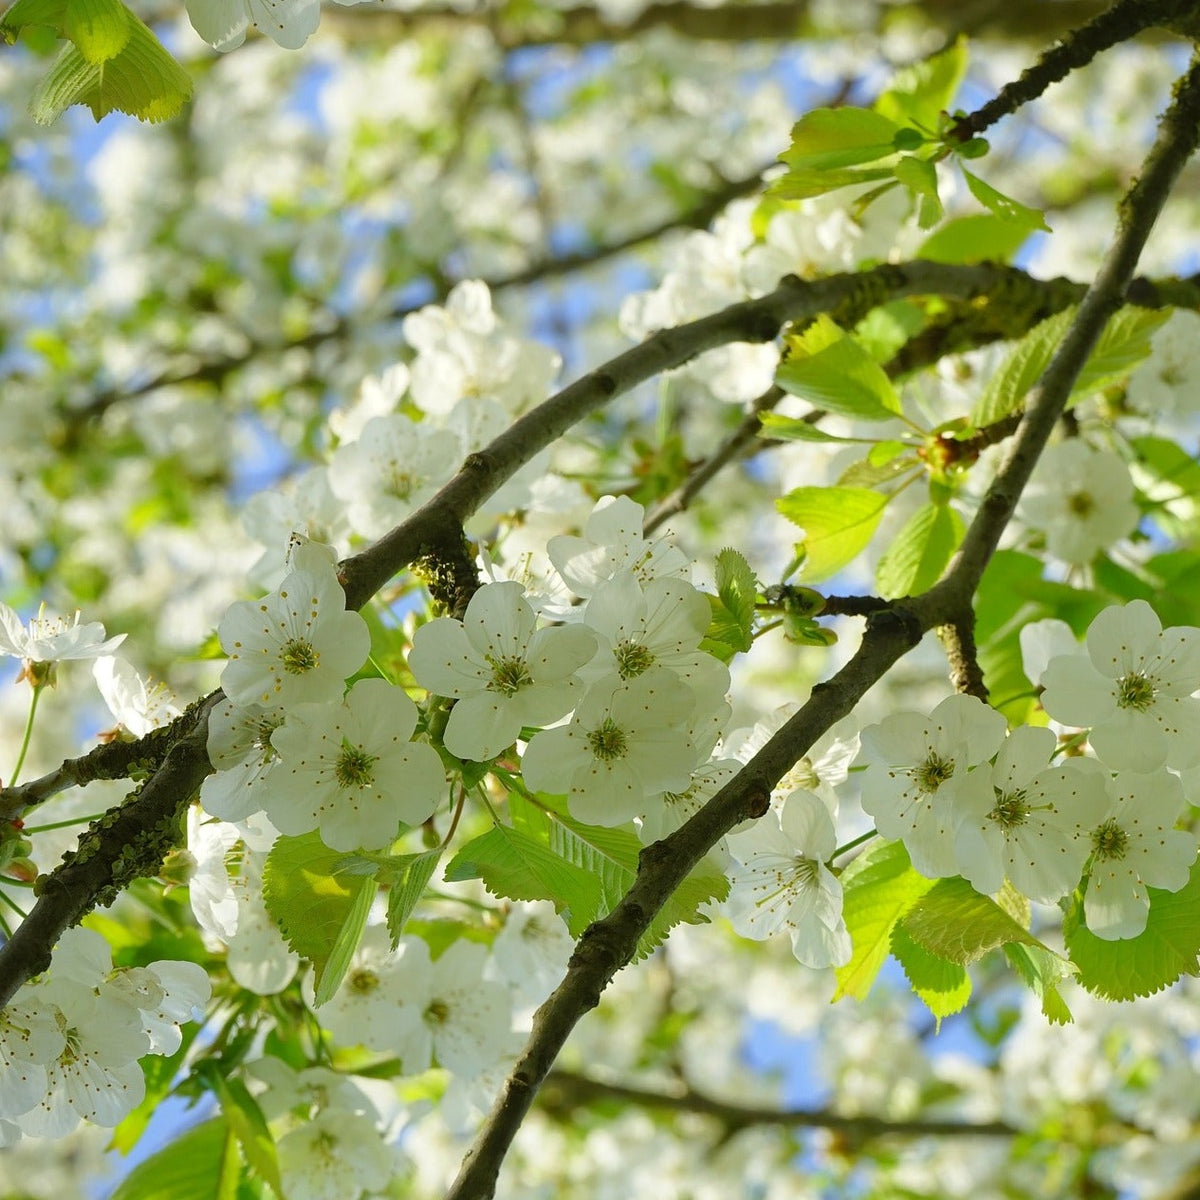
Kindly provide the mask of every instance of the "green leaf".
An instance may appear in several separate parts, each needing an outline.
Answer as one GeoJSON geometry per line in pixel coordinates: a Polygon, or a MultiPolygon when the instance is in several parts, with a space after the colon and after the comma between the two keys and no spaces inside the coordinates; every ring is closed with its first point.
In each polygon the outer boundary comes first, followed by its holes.
{"type": "Polygon", "coordinates": [[[1039,947],[1008,942],[1004,947],[1004,952],[1010,963],[1022,980],[1042,1000],[1042,1012],[1052,1024],[1069,1024],[1074,1020],[1069,1008],[1058,992],[1057,985],[1072,974],[1072,966],[1058,956],[1039,947]]]}
{"type": "Polygon", "coordinates": [[[974,197],[998,217],[1018,226],[1027,231],[1039,230],[1051,232],[1050,227],[1046,224],[1043,212],[1024,205],[1000,192],[959,164],[967,183],[968,187],[974,197]]]}
{"type": "MultiPolygon", "coordinates": [[[[576,821],[564,813],[546,811],[515,795],[508,798],[515,825],[546,837],[551,850],[600,882],[600,903],[593,919],[605,917],[623,898],[635,880],[642,844],[630,828],[589,826],[576,821]]],[[[654,919],[639,943],[637,958],[644,957],[663,941],[673,926],[680,923],[704,923],[708,918],[699,914],[700,907],[710,900],[723,899],[728,893],[728,880],[721,869],[706,858],[688,875],[654,919]]]]}
{"type": "MultiPolygon", "coordinates": [[[[1075,315],[1076,309],[1072,307],[1054,315],[1037,325],[1020,340],[983,392],[971,415],[971,421],[977,428],[989,425],[1021,407],[1027,394],[1047,368],[1075,315]]],[[[1111,317],[1073,386],[1068,403],[1073,403],[1122,378],[1149,353],[1151,336],[1170,313],[1125,306],[1111,317]]]]}
{"type": "Polygon", "coordinates": [[[236,1138],[226,1120],[215,1119],[196,1126],[135,1167],[118,1185],[110,1200],[235,1200],[242,1168],[236,1138]]]}
{"type": "Polygon", "coordinates": [[[903,844],[897,841],[880,843],[861,854],[842,872],[843,916],[852,941],[852,956],[847,964],[835,970],[837,985],[834,1000],[847,996],[864,999],[889,952],[892,932],[901,917],[933,884],[913,870],[903,844]]]}
{"type": "Polygon", "coordinates": [[[74,42],[84,59],[93,64],[101,64],[115,57],[129,42],[132,32],[133,17],[130,11],[118,0],[67,0],[64,22],[64,35],[74,42]]]}
{"type": "Polygon", "coordinates": [[[59,36],[65,36],[64,29],[67,4],[67,0],[18,0],[4,14],[0,21],[0,36],[10,43],[14,41],[23,28],[34,26],[52,27],[59,36]]]}
{"type": "Polygon", "coordinates": [[[394,860],[380,875],[380,881],[388,885],[387,921],[393,951],[397,945],[405,924],[419,901],[441,857],[441,847],[423,852],[404,856],[394,860]]]}
{"type": "Polygon", "coordinates": [[[899,127],[879,114],[867,109],[846,106],[833,109],[818,109],[806,114],[793,126],[791,147],[780,157],[789,167],[788,172],[769,187],[767,195],[795,199],[819,195],[838,188],[871,180],[888,179],[891,175],[890,167],[856,168],[859,164],[890,157],[895,153],[894,142],[899,127]]]}
{"type": "Polygon", "coordinates": [[[774,413],[763,413],[760,418],[759,436],[763,438],[821,443],[860,444],[868,439],[834,435],[826,432],[811,422],[798,418],[789,417],[774,413]]]}
{"type": "Polygon", "coordinates": [[[917,995],[927,1006],[939,1025],[943,1018],[961,1011],[970,999],[972,984],[970,977],[963,966],[936,956],[912,939],[902,926],[897,926],[892,933],[890,945],[891,953],[898,961],[917,995]]]}
{"type": "Polygon", "coordinates": [[[1075,309],[1071,308],[1056,314],[1038,324],[1019,341],[989,382],[973,409],[970,420],[975,427],[982,428],[994,423],[1022,406],[1026,396],[1042,375],[1074,316],[1075,309]]]}
{"type": "Polygon", "coordinates": [[[940,879],[906,912],[902,923],[907,934],[933,954],[965,967],[996,947],[1015,942],[1045,948],[1040,941],[1019,924],[992,899],[976,891],[965,879],[940,879]]]}
{"type": "Polygon", "coordinates": [[[940,263],[969,265],[987,261],[1008,263],[1029,237],[1031,231],[987,212],[954,218],[929,236],[917,252],[916,257],[940,263]]]}
{"type": "Polygon", "coordinates": [[[793,125],[790,148],[779,157],[790,167],[822,171],[869,162],[893,154],[898,124],[876,111],[850,106],[819,108],[806,113],[793,125]]]}
{"type": "Polygon", "coordinates": [[[207,1069],[202,1072],[203,1077],[219,1100],[223,1116],[237,1139],[246,1163],[254,1173],[268,1185],[280,1200],[284,1199],[275,1142],[261,1108],[241,1080],[224,1077],[213,1060],[209,1060],[207,1069]]]}
{"type": "Polygon", "coordinates": [[[1170,317],[1171,309],[1154,310],[1128,305],[1123,307],[1109,319],[1098,341],[1073,386],[1069,403],[1073,403],[1123,379],[1133,368],[1150,354],[1152,334],[1170,317]]]}
{"type": "Polygon", "coordinates": [[[940,113],[949,110],[967,70],[969,57],[966,39],[960,35],[947,47],[926,59],[904,67],[895,74],[888,88],[877,99],[873,107],[877,112],[900,125],[912,125],[931,131],[938,129],[940,113]]]}
{"type": "Polygon", "coordinates": [[[165,49],[146,25],[130,12],[128,16],[129,39],[120,52],[103,64],[90,62],[74,45],[65,48],[48,73],[37,85],[30,100],[30,114],[36,122],[46,124],[53,122],[72,104],[88,104],[96,120],[116,109],[150,122],[158,122],[177,115],[192,94],[191,78],[165,49]]]}
{"type": "Polygon", "coordinates": [[[744,557],[735,550],[726,547],[717,554],[715,562],[715,578],[719,595],[708,597],[712,610],[712,616],[705,640],[731,652],[748,651],[753,644],[752,631],[758,588],[757,579],[744,557]]]}
{"type": "Polygon", "coordinates": [[[358,945],[377,888],[375,879],[340,866],[347,856],[324,845],[317,831],[296,837],[279,836],[268,855],[263,874],[263,894],[266,907],[293,951],[315,964],[316,1004],[323,1004],[334,994],[358,945]]]}
{"type": "Polygon", "coordinates": [[[550,900],[567,922],[570,931],[576,938],[595,918],[601,903],[602,883],[585,868],[567,861],[548,847],[548,839],[514,827],[496,825],[486,833],[465,844],[446,867],[445,878],[450,882],[479,878],[491,894],[517,900],[550,900]]]}
{"type": "Polygon", "coordinates": [[[936,167],[932,163],[914,156],[904,156],[894,166],[895,177],[910,191],[917,203],[918,224],[921,229],[929,229],[943,217],[945,211],[939,197],[936,167]]]}
{"type": "Polygon", "coordinates": [[[778,386],[829,411],[868,420],[890,420],[901,413],[901,404],[893,384],[881,367],[854,338],[847,335],[827,316],[821,315],[801,337],[789,340],[789,355],[778,367],[775,379],[778,386]]]}
{"type": "Polygon", "coordinates": [[[804,551],[803,573],[810,582],[829,578],[853,560],[870,542],[890,497],[867,489],[851,487],[801,487],[776,500],[776,506],[783,515],[803,529],[805,536],[799,545],[804,551]]]}
{"type": "Polygon", "coordinates": [[[1072,962],[1079,968],[1079,982],[1091,992],[1110,1000],[1128,1000],[1158,992],[1186,974],[1197,975],[1200,950],[1200,861],[1194,863],[1186,886],[1176,893],[1148,887],[1150,905],[1146,929],[1138,937],[1111,941],[1097,937],[1087,928],[1082,905],[1078,900],[1064,921],[1065,946],[1072,962]]]}
{"type": "Polygon", "coordinates": [[[963,537],[965,525],[960,515],[950,506],[927,503],[909,518],[881,557],[876,572],[876,582],[882,596],[888,599],[923,593],[938,581],[963,537]]]}

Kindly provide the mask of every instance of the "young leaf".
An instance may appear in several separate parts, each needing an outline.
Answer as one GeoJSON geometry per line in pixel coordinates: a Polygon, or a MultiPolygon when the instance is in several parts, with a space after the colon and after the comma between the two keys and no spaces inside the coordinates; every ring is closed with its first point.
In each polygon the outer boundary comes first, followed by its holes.
{"type": "Polygon", "coordinates": [[[235,1200],[242,1168],[236,1138],[228,1123],[222,1119],[213,1119],[194,1127],[136,1166],[116,1187],[110,1200],[235,1200]]]}
{"type": "Polygon", "coordinates": [[[422,895],[441,857],[441,847],[419,853],[402,856],[381,873],[380,880],[389,886],[387,909],[387,923],[393,950],[397,945],[405,924],[422,895]]]}
{"type": "Polygon", "coordinates": [[[1151,339],[1154,332],[1164,324],[1171,314],[1172,309],[1155,310],[1126,305],[1110,318],[1072,388],[1070,403],[1074,403],[1122,379],[1151,352],[1151,339]]]}
{"type": "Polygon", "coordinates": [[[960,515],[947,504],[940,505],[927,503],[909,518],[881,557],[876,572],[876,582],[882,596],[890,598],[919,594],[929,589],[940,577],[961,540],[966,527],[960,515]]]}
{"type": "Polygon", "coordinates": [[[974,197],[998,217],[1016,225],[1027,231],[1040,230],[1051,233],[1050,227],[1046,223],[1042,212],[1027,206],[1003,194],[959,164],[967,183],[968,187],[974,197]]]}
{"type": "Polygon", "coordinates": [[[781,157],[790,170],[770,186],[767,195],[790,199],[811,197],[845,186],[871,180],[891,178],[890,167],[857,167],[895,154],[894,139],[900,127],[878,113],[865,109],[845,106],[834,109],[818,109],[806,114],[793,126],[791,147],[781,157]]]}
{"type": "Polygon", "coordinates": [[[444,878],[450,882],[478,877],[491,894],[517,900],[550,900],[565,919],[572,936],[578,937],[596,916],[601,904],[602,882],[582,866],[569,862],[550,848],[545,837],[535,836],[525,829],[496,825],[489,831],[464,845],[447,866],[444,878]]]}
{"type": "Polygon", "coordinates": [[[211,1059],[207,1070],[203,1070],[203,1077],[220,1102],[222,1114],[236,1137],[247,1165],[264,1182],[268,1185],[280,1200],[284,1197],[275,1142],[261,1108],[240,1079],[224,1077],[211,1059]]]}
{"type": "Polygon", "coordinates": [[[115,57],[128,43],[132,34],[133,14],[118,0],[67,0],[63,28],[64,35],[75,44],[86,61],[93,64],[102,64],[115,57]]]}
{"type": "Polygon", "coordinates": [[[910,192],[917,202],[918,224],[921,229],[929,229],[943,217],[944,211],[939,195],[936,169],[931,162],[909,155],[901,158],[894,167],[895,176],[910,192]]]}
{"type": "Polygon", "coordinates": [[[790,345],[792,353],[778,366],[775,383],[786,391],[830,411],[867,420],[890,420],[901,413],[900,400],[891,381],[883,370],[857,342],[838,328],[828,317],[822,316],[802,338],[793,340],[790,345]],[[841,336],[829,337],[830,329],[841,336]],[[820,335],[820,343],[814,342],[814,335],[820,335]]]}
{"type": "Polygon", "coordinates": [[[57,119],[70,105],[87,103],[97,121],[109,112],[118,110],[150,122],[158,122],[177,115],[191,95],[192,87],[190,77],[165,49],[146,25],[127,10],[129,38],[120,51],[103,63],[89,61],[74,44],[65,48],[48,73],[36,87],[30,101],[30,113],[37,123],[47,124],[57,119]]]}
{"type": "Polygon", "coordinates": [[[928,237],[917,252],[916,257],[936,262],[967,265],[988,261],[1008,263],[1029,237],[1030,231],[1010,221],[1004,220],[990,213],[966,215],[952,219],[928,237]]]}
{"type": "MultiPolygon", "coordinates": [[[[518,796],[510,796],[510,807],[515,825],[544,833],[552,850],[599,882],[601,891],[600,902],[594,920],[607,915],[621,900],[634,882],[642,845],[630,828],[589,826],[576,821],[564,813],[547,811],[537,808],[518,796]]],[[[722,872],[703,860],[680,885],[640,940],[637,957],[642,958],[664,941],[671,928],[678,923],[703,923],[708,919],[699,914],[700,907],[710,900],[724,898],[728,892],[728,880],[722,872]]]]}
{"type": "Polygon", "coordinates": [[[865,851],[848,866],[841,876],[844,897],[843,916],[852,941],[852,957],[846,965],[836,968],[837,989],[833,999],[849,996],[862,1000],[866,997],[878,972],[889,952],[892,932],[898,920],[933,884],[913,870],[903,843],[884,842],[865,851]]]}
{"type": "Polygon", "coordinates": [[[976,960],[992,949],[1013,942],[1042,947],[1042,943],[990,898],[977,892],[965,879],[940,879],[906,912],[902,924],[908,935],[933,954],[964,966],[976,960]]]}
{"type": "Polygon", "coordinates": [[[17,0],[4,14],[0,21],[0,36],[10,43],[14,42],[22,29],[32,26],[52,27],[59,36],[65,36],[64,29],[67,0],[17,0]]]}
{"type": "Polygon", "coordinates": [[[969,1001],[973,983],[964,967],[932,954],[909,936],[901,924],[892,931],[890,948],[916,993],[936,1019],[938,1026],[943,1018],[961,1011],[969,1001]]]}
{"type": "Polygon", "coordinates": [[[975,427],[982,428],[992,424],[1022,406],[1027,394],[1040,378],[1073,318],[1075,309],[1071,308],[1056,314],[1039,323],[1022,338],[989,381],[972,412],[970,420],[975,427]]]}
{"type": "Polygon", "coordinates": [[[1064,920],[1064,937],[1069,958],[1079,968],[1079,982],[1090,991],[1109,1000],[1127,1000],[1156,993],[1186,974],[1197,975],[1200,952],[1200,859],[1193,865],[1187,885],[1176,893],[1148,887],[1150,906],[1146,928],[1138,937],[1111,941],[1099,938],[1087,928],[1082,906],[1078,901],[1064,920]]]}
{"type": "Polygon", "coordinates": [[[877,99],[873,107],[879,113],[898,124],[933,130],[938,126],[940,114],[950,108],[967,70],[969,56],[966,39],[961,34],[950,45],[928,58],[905,67],[896,72],[889,86],[877,99]]]}
{"type": "Polygon", "coordinates": [[[712,643],[718,657],[726,660],[724,650],[730,653],[748,651],[754,642],[751,634],[757,597],[758,585],[754,574],[744,557],[735,550],[726,547],[717,554],[714,564],[718,596],[709,596],[712,615],[705,642],[712,643]]]}
{"type": "Polygon", "coordinates": [[[322,1004],[335,992],[358,945],[377,888],[375,877],[338,869],[346,854],[327,848],[315,831],[298,837],[279,837],[268,855],[263,874],[263,895],[266,906],[292,950],[313,962],[316,972],[316,1002],[322,1004]]]}
{"type": "Polygon", "coordinates": [[[1004,946],[1004,952],[1011,965],[1022,980],[1042,1001],[1042,1012],[1052,1024],[1069,1024],[1074,1020],[1069,1008],[1059,993],[1057,987],[1058,983],[1072,974],[1072,966],[1057,955],[1035,946],[1028,946],[1017,943],[1009,943],[1004,946]]]}
{"type": "Polygon", "coordinates": [[[798,418],[789,417],[774,413],[764,413],[760,418],[760,427],[759,435],[763,438],[821,443],[860,444],[868,439],[844,437],[827,433],[811,422],[798,418]]]}
{"type": "Polygon", "coordinates": [[[803,571],[806,579],[811,582],[827,579],[854,559],[869,544],[890,497],[867,489],[850,487],[801,487],[776,500],[776,506],[783,515],[803,529],[805,535],[801,543],[805,553],[803,571]]]}

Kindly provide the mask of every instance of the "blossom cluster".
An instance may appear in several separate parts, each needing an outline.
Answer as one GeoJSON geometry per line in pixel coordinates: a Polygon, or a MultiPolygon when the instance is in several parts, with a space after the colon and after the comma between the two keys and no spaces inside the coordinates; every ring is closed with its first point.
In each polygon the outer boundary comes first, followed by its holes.
{"type": "Polygon", "coordinates": [[[1200,762],[1200,630],[1183,626],[1164,630],[1148,603],[1136,601],[1105,609],[1091,622],[1083,654],[1068,637],[1067,652],[1048,655],[1038,674],[1045,712],[1058,723],[1086,731],[1092,755],[1059,756],[1059,741],[1051,729],[1024,726],[1006,734],[1004,717],[973,697],[954,694],[928,714],[900,712],[862,731],[865,756],[873,765],[864,778],[861,802],[884,836],[902,839],[916,869],[930,878],[962,874],[979,892],[997,893],[1006,879],[1032,900],[1051,903],[1073,891],[1086,871],[1085,915],[1090,931],[1107,940],[1134,937],[1147,926],[1150,887],[1176,892],[1186,884],[1198,850],[1195,835],[1175,828],[1184,811],[1186,792],[1182,775],[1200,762]]]}
{"type": "Polygon", "coordinates": [[[23,986],[0,1017],[0,1146],[8,1145],[22,1136],[63,1137],[83,1119],[102,1126],[116,1126],[142,1099],[146,1085],[139,1061],[145,1055],[172,1055],[183,1040],[179,1024],[190,1020],[209,998],[210,982],[206,971],[196,962],[161,960],[139,968],[113,969],[110,950],[103,936],[80,926],[65,933],[56,947],[50,971],[23,986]]]}

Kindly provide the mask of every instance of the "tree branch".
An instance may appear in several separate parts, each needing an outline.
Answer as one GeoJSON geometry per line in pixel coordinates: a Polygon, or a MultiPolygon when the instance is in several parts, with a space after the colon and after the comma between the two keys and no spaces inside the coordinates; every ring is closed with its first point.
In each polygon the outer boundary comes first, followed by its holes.
{"type": "Polygon", "coordinates": [[[773,1126],[785,1129],[819,1128],[838,1131],[858,1141],[884,1137],[955,1137],[959,1136],[1014,1137],[1021,1131],[1002,1121],[972,1123],[963,1121],[930,1119],[914,1120],[890,1119],[864,1115],[847,1116],[824,1109],[793,1109],[787,1110],[738,1104],[712,1097],[689,1086],[675,1091],[660,1091],[605,1081],[588,1075],[557,1069],[549,1073],[538,1104],[552,1112],[569,1112],[598,1100],[613,1100],[651,1110],[711,1116],[730,1132],[757,1126],[773,1126]]]}

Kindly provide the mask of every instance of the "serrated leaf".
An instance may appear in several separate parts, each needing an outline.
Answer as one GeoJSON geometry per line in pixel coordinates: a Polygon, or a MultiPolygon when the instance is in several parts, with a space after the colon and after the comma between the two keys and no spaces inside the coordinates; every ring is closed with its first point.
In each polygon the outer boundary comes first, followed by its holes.
{"type": "Polygon", "coordinates": [[[918,251],[916,257],[940,263],[970,265],[987,261],[1008,263],[1029,237],[1031,231],[1011,222],[988,213],[967,215],[952,219],[926,239],[918,251]]]}
{"type": "Polygon", "coordinates": [[[279,1200],[285,1200],[280,1174],[275,1142],[261,1108],[240,1079],[224,1077],[212,1061],[203,1073],[203,1077],[219,1100],[223,1116],[237,1139],[246,1162],[252,1171],[271,1188],[279,1200]]]}
{"type": "Polygon", "coordinates": [[[165,49],[146,25],[129,12],[129,38],[120,52],[104,63],[90,63],[75,45],[67,46],[34,91],[29,104],[31,117],[39,123],[50,124],[73,104],[88,104],[96,121],[114,109],[153,123],[178,115],[193,91],[190,77],[165,49]]]}
{"type": "Polygon", "coordinates": [[[824,443],[856,444],[865,442],[869,439],[839,436],[827,433],[811,422],[774,413],[764,413],[760,418],[760,428],[758,436],[771,439],[824,443]]]}
{"type": "Polygon", "coordinates": [[[1008,221],[1026,231],[1041,230],[1047,232],[1051,231],[1041,211],[1027,206],[1000,192],[959,164],[967,183],[968,187],[974,197],[1000,219],[1008,221]]]}
{"type": "Polygon", "coordinates": [[[931,131],[936,129],[941,112],[949,110],[966,72],[969,59],[966,39],[960,34],[953,43],[926,59],[906,66],[897,71],[888,87],[877,99],[873,107],[879,113],[898,124],[915,126],[931,131]]]}
{"type": "Polygon", "coordinates": [[[965,879],[952,878],[938,880],[906,913],[902,923],[908,935],[933,954],[964,966],[978,959],[991,950],[1012,942],[1047,948],[990,898],[977,892],[965,879]]]}
{"type": "Polygon", "coordinates": [[[889,952],[891,935],[898,920],[933,884],[913,870],[903,843],[882,842],[858,856],[841,875],[843,894],[843,916],[853,944],[850,962],[835,970],[837,985],[834,1000],[847,996],[864,999],[889,952]]]}
{"type": "Polygon", "coordinates": [[[938,581],[963,537],[965,525],[960,515],[950,506],[927,503],[909,518],[880,558],[876,572],[876,582],[882,596],[891,599],[925,592],[938,581]]]}
{"type": "Polygon", "coordinates": [[[909,155],[903,157],[895,164],[894,173],[898,181],[907,188],[917,201],[918,215],[918,224],[921,229],[929,229],[939,221],[945,213],[939,195],[936,169],[932,163],[918,157],[909,155]]]}
{"type": "Polygon", "coordinates": [[[263,895],[266,907],[292,950],[313,963],[316,972],[315,987],[317,1005],[325,1003],[337,988],[358,945],[377,888],[375,878],[340,868],[346,854],[327,848],[315,831],[298,837],[279,836],[268,855],[263,874],[263,895]]]}
{"type": "Polygon", "coordinates": [[[847,335],[823,314],[803,336],[789,343],[790,354],[777,368],[775,380],[779,387],[826,410],[866,420],[891,420],[901,413],[901,404],[893,384],[882,368],[853,337],[847,335]],[[813,341],[816,334],[821,335],[819,344],[813,341]],[[829,337],[830,330],[841,336],[829,337]]]}
{"type": "Polygon", "coordinates": [[[942,1019],[961,1011],[970,999],[972,988],[971,979],[964,967],[932,954],[909,936],[902,926],[897,926],[892,933],[890,944],[891,953],[896,958],[917,995],[933,1014],[939,1027],[942,1019]]]}
{"type": "Polygon", "coordinates": [[[63,31],[66,37],[75,43],[81,54],[91,64],[102,64],[115,57],[129,42],[132,32],[133,15],[120,0],[67,0],[63,31]]]}
{"type": "Polygon", "coordinates": [[[1042,1012],[1052,1024],[1069,1024],[1074,1020],[1069,1008],[1058,992],[1057,984],[1072,974],[1071,965],[1057,955],[1037,947],[1009,943],[1004,946],[1005,955],[1021,979],[1042,1000],[1042,1012]]]}
{"type": "Polygon", "coordinates": [[[1109,320],[1073,386],[1069,403],[1073,403],[1122,379],[1139,363],[1150,355],[1152,334],[1168,320],[1172,309],[1153,310],[1127,305],[1118,310],[1109,320]]]}
{"type": "Polygon", "coordinates": [[[823,171],[873,161],[893,153],[894,138],[900,126],[877,111],[850,106],[836,108],[818,108],[804,115],[793,125],[790,148],[779,157],[790,167],[823,171]]]}
{"type": "Polygon", "coordinates": [[[726,548],[718,553],[715,560],[715,577],[718,595],[709,597],[712,614],[706,640],[724,647],[733,652],[749,650],[753,644],[752,631],[758,588],[757,579],[744,557],[734,549],[726,548]]]}
{"type": "Polygon", "coordinates": [[[805,578],[811,582],[827,579],[852,561],[869,544],[890,497],[867,489],[851,487],[800,487],[778,499],[776,505],[780,512],[804,530],[802,545],[806,554],[802,569],[805,578]]]}
{"type": "Polygon", "coordinates": [[[32,26],[52,27],[59,36],[66,36],[63,32],[67,4],[67,0],[17,0],[17,2],[7,9],[0,21],[0,36],[4,36],[7,41],[12,42],[24,28],[32,26]]]}
{"type": "Polygon", "coordinates": [[[389,886],[387,909],[387,923],[393,951],[397,945],[405,924],[424,892],[441,856],[441,847],[423,852],[405,856],[390,863],[383,879],[389,886]]]}
{"type": "MultiPolygon", "coordinates": [[[[977,428],[989,425],[1021,407],[1027,394],[1045,371],[1074,317],[1076,310],[1073,306],[1036,325],[1021,339],[988,384],[972,412],[971,421],[977,428]]],[[[1072,404],[1126,375],[1130,369],[1150,353],[1152,334],[1166,318],[1166,313],[1126,305],[1110,318],[1072,388],[1068,403],[1072,404]]]]}
{"type": "Polygon", "coordinates": [[[225,1120],[217,1119],[205,1122],[188,1131],[136,1166],[116,1187],[110,1200],[235,1200],[241,1168],[236,1137],[225,1120]]]}
{"type": "Polygon", "coordinates": [[[1068,956],[1079,970],[1079,982],[1090,991],[1109,1000],[1128,1000],[1156,993],[1185,975],[1197,975],[1200,952],[1200,860],[1192,866],[1187,885],[1175,893],[1148,887],[1150,905],[1146,928],[1138,937],[1111,941],[1099,938],[1087,928],[1082,906],[1077,903],[1064,921],[1064,934],[1068,956]]]}
{"type": "MultiPolygon", "coordinates": [[[[642,845],[631,828],[590,826],[576,821],[564,813],[546,811],[515,795],[510,797],[510,809],[515,825],[544,834],[552,850],[600,882],[600,903],[593,919],[605,917],[623,898],[635,880],[642,845]]],[[[727,877],[708,860],[704,860],[684,879],[639,941],[637,958],[642,958],[664,941],[673,926],[680,923],[704,923],[708,919],[699,914],[699,908],[709,900],[726,898],[729,885],[727,877]]]]}
{"type": "Polygon", "coordinates": [[[601,903],[602,885],[588,870],[568,861],[549,847],[546,839],[514,827],[499,825],[464,845],[447,866],[444,877],[450,882],[478,878],[492,894],[515,900],[550,900],[565,919],[573,936],[578,936],[596,916],[601,903]]]}

